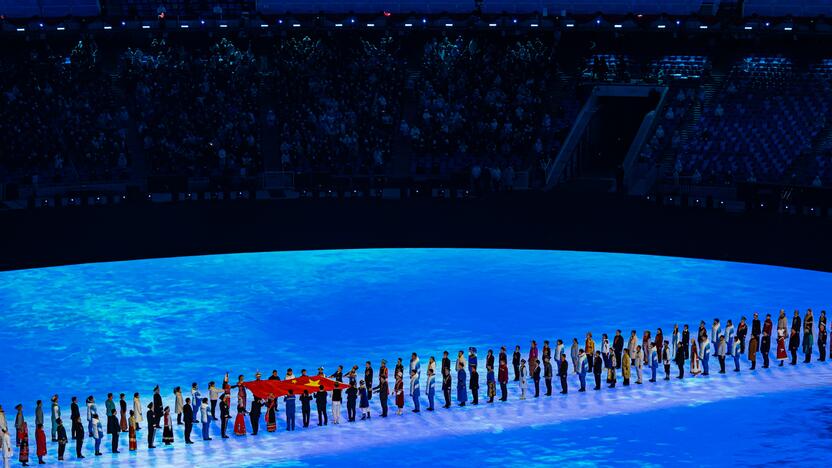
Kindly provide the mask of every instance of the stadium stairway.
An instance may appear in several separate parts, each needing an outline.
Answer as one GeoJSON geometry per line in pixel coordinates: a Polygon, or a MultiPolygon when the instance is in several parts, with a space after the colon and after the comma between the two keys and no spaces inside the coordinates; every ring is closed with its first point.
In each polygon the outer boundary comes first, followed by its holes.
{"type": "MultiPolygon", "coordinates": [[[[136,184],[142,184],[146,181],[149,174],[148,166],[142,143],[138,133],[138,129],[132,115],[128,114],[128,121],[125,123],[126,127],[126,142],[130,172],[130,182],[136,184]]],[[[128,98],[123,87],[118,73],[111,73],[110,88],[111,86],[111,94],[115,102],[121,102],[126,104],[128,98]]]]}
{"type": "MultiPolygon", "coordinates": [[[[400,121],[394,122],[395,131],[391,151],[391,164],[389,165],[388,174],[395,177],[405,177],[411,175],[412,161],[415,153],[410,142],[408,137],[400,134],[398,130],[400,121]]],[[[411,65],[406,70],[405,77],[406,75],[404,98],[402,105],[402,118],[409,122],[417,121],[420,111],[418,98],[415,91],[416,85],[422,78],[421,68],[411,65]]]]}

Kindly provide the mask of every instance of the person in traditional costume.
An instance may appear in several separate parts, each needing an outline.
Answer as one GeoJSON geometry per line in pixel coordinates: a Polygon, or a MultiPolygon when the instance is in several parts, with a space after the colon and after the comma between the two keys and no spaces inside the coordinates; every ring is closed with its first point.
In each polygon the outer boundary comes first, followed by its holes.
{"type": "Polygon", "coordinates": [[[740,340],[736,339],[738,340],[734,340],[733,345],[732,356],[734,360],[735,367],[734,372],[740,372],[740,358],[742,353],[741,348],[742,346],[740,340]]]}
{"type": "Polygon", "coordinates": [[[699,356],[703,371],[702,376],[709,376],[709,361],[711,354],[712,350],[710,341],[706,335],[700,339],[700,343],[699,356]]]}
{"type": "Polygon", "coordinates": [[[670,343],[670,357],[671,361],[675,361],[675,354],[678,348],[678,345],[680,341],[680,333],[679,329],[678,324],[674,324],[673,332],[672,333],[670,343]]]}
{"type": "Polygon", "coordinates": [[[808,364],[811,360],[814,344],[813,325],[814,321],[812,309],[808,309],[804,319],[804,332],[802,346],[802,350],[805,357],[803,362],[808,364]]]}
{"type": "Polygon", "coordinates": [[[56,440],[58,444],[58,461],[63,461],[66,448],[68,441],[67,433],[61,418],[56,420],[57,430],[57,434],[56,440]]]}
{"type": "Polygon", "coordinates": [[[711,329],[710,338],[711,349],[714,350],[718,349],[719,342],[719,338],[722,334],[722,330],[721,325],[719,318],[715,318],[712,325],[711,329]]]}
{"type": "Polygon", "coordinates": [[[610,360],[611,348],[607,333],[604,334],[602,334],[601,349],[601,355],[603,363],[604,369],[610,369],[610,360]]]}
{"type": "Polygon", "coordinates": [[[573,338],[572,344],[570,348],[570,355],[573,367],[573,373],[577,374],[579,371],[579,350],[580,350],[577,338],[573,338]]]}
{"type": "Polygon", "coordinates": [[[413,402],[414,409],[411,411],[415,413],[420,413],[420,394],[419,377],[417,372],[411,370],[410,379],[410,395],[413,402]]]}
{"type": "Polygon", "coordinates": [[[126,397],[125,393],[121,393],[119,402],[120,418],[120,424],[121,432],[128,432],[129,427],[128,426],[128,417],[126,397]]]}
{"type": "Polygon", "coordinates": [[[182,425],[183,410],[184,402],[181,390],[181,387],[176,386],[173,391],[175,399],[174,402],[174,412],[177,417],[177,425],[182,425]]]}
{"type": "Polygon", "coordinates": [[[828,337],[826,326],[826,321],[821,321],[823,322],[819,322],[818,331],[818,337],[817,344],[819,352],[819,356],[818,360],[821,362],[825,362],[826,358],[826,348],[828,337]]]}
{"type": "Polygon", "coordinates": [[[234,434],[237,436],[245,436],[247,433],[247,429],[246,425],[245,420],[246,411],[244,407],[238,405],[237,410],[237,414],[235,419],[234,428],[234,434]]]}
{"type": "Polygon", "coordinates": [[[128,448],[131,452],[137,450],[137,428],[138,424],[136,418],[135,412],[131,409],[129,413],[128,424],[128,448]]]}
{"type": "MultiPolygon", "coordinates": [[[[781,361],[779,365],[781,368],[784,364],[784,360],[788,358],[785,340],[786,327],[782,328],[778,327],[778,331],[776,358],[781,361]]],[[[785,315],[784,312],[781,311],[781,314],[785,315]]]]}
{"type": "Polygon", "coordinates": [[[636,384],[642,384],[642,370],[644,363],[645,357],[645,352],[641,346],[637,346],[635,358],[633,362],[635,363],[637,377],[636,384]]]}
{"type": "Polygon", "coordinates": [[[269,394],[266,403],[266,412],[265,419],[267,432],[275,432],[277,427],[276,418],[276,409],[277,403],[274,394],[269,394]]]}
{"type": "MultiPolygon", "coordinates": [[[[428,372],[427,382],[426,389],[426,395],[428,399],[429,405],[426,411],[434,411],[435,387],[435,365],[432,369],[429,365],[428,372]]],[[[382,398],[386,398],[386,395],[382,395],[382,398]]]]}
{"type": "Polygon", "coordinates": [[[93,428],[93,417],[92,419],[93,414],[97,414],[97,408],[95,404],[94,398],[93,396],[89,396],[86,401],[86,410],[87,408],[86,416],[88,424],[88,433],[92,438],[93,428]]]}
{"type": "Polygon", "coordinates": [[[38,464],[45,464],[43,458],[47,453],[46,436],[43,428],[43,424],[39,424],[36,428],[35,438],[36,440],[36,454],[38,458],[38,464]]]}
{"type": "MultiPolygon", "coordinates": [[[[636,330],[631,330],[631,334],[628,341],[627,346],[627,351],[630,357],[630,360],[634,359],[638,342],[637,334],[636,330]]],[[[622,365],[623,367],[623,360],[622,365]]]]}
{"type": "Polygon", "coordinates": [[[133,409],[136,419],[137,427],[136,425],[136,430],[139,431],[141,430],[141,424],[143,421],[142,411],[143,411],[142,405],[140,399],[140,393],[136,392],[133,397],[133,409]]]}
{"type": "Polygon", "coordinates": [[[162,441],[164,445],[169,445],[173,444],[174,440],[173,425],[173,421],[171,416],[169,407],[165,407],[163,411],[163,420],[164,426],[163,430],[162,441]]]}
{"type": "Polygon", "coordinates": [[[587,362],[588,368],[588,373],[594,373],[594,359],[595,349],[596,345],[591,332],[588,332],[586,335],[584,351],[587,362]]]}
{"type": "MultiPolygon", "coordinates": [[[[403,414],[404,400],[403,381],[401,372],[397,372],[395,375],[395,383],[394,387],[395,399],[395,403],[397,407],[397,415],[403,414]]],[[[355,404],[353,400],[353,409],[355,404]]],[[[348,402],[348,408],[349,406],[349,400],[348,402]]],[[[354,415],[354,408],[353,413],[354,415]]]]}
{"type": "Polygon", "coordinates": [[[651,372],[651,377],[649,380],[650,382],[655,383],[657,379],[657,371],[659,363],[659,359],[656,345],[653,343],[650,344],[649,356],[648,361],[651,372]]]}
{"type": "Polygon", "coordinates": [[[791,354],[792,359],[790,365],[797,365],[797,353],[800,346],[800,339],[798,329],[792,328],[790,332],[791,333],[789,341],[789,350],[791,354]]]}
{"type": "Polygon", "coordinates": [[[154,413],[154,425],[157,429],[161,428],[162,421],[162,417],[164,412],[164,406],[162,397],[160,391],[160,387],[157,385],[154,389],[153,397],[154,413]]]}
{"type": "Polygon", "coordinates": [[[202,426],[202,436],[204,441],[209,441],[213,439],[210,436],[210,422],[212,419],[209,414],[209,410],[208,407],[209,403],[208,398],[203,398],[203,401],[199,411],[199,420],[202,426]]]}
{"type": "Polygon", "coordinates": [[[245,408],[247,404],[247,397],[246,388],[244,384],[244,375],[239,375],[237,384],[231,388],[238,388],[237,402],[237,406],[245,408]]]}
{"type": "Polygon", "coordinates": [[[679,373],[676,379],[683,379],[684,375],[685,357],[684,344],[680,341],[675,348],[677,348],[674,356],[674,360],[677,366],[679,373]]]}
{"type": "MultiPolygon", "coordinates": [[[[538,350],[536,341],[532,339],[531,343],[527,361],[529,374],[534,374],[534,369],[536,368],[538,359],[538,350]]],[[[470,367],[469,370],[470,373],[470,367]]]]}
{"type": "Polygon", "coordinates": [[[702,373],[702,369],[701,365],[700,356],[697,347],[696,340],[691,340],[690,357],[690,371],[691,375],[695,377],[702,373]]]}
{"type": "Polygon", "coordinates": [[[724,335],[719,337],[717,349],[717,355],[720,368],[719,373],[724,374],[725,372],[727,351],[728,349],[726,340],[724,335]]]}
{"type": "Polygon", "coordinates": [[[109,419],[110,417],[116,409],[113,393],[108,393],[107,398],[105,401],[105,414],[107,418],[109,425],[109,419]]]}
{"type": "MultiPolygon", "coordinates": [[[[579,392],[585,392],[586,388],[586,376],[588,368],[587,359],[586,355],[583,349],[579,349],[578,368],[578,376],[580,384],[579,392]]],[[[521,395],[521,400],[523,398],[521,395]]]]}
{"type": "Polygon", "coordinates": [[[61,414],[60,407],[58,403],[58,395],[53,395],[51,399],[51,442],[57,442],[57,420],[61,418],[61,414]]]}
{"type": "Polygon", "coordinates": [[[13,448],[11,441],[11,438],[8,432],[8,428],[0,426],[0,457],[2,457],[3,463],[3,468],[10,468],[10,462],[14,455],[13,448]]]}
{"type": "MultiPolygon", "coordinates": [[[[467,377],[464,363],[458,363],[457,368],[458,368],[457,377],[457,400],[460,406],[464,406],[467,401],[467,377]]],[[[525,367],[522,365],[523,361],[521,361],[521,382],[525,383],[525,367]]]]}
{"type": "MultiPolygon", "coordinates": [[[[507,385],[509,378],[509,373],[507,364],[506,360],[500,360],[499,363],[498,373],[497,377],[499,385],[500,385],[501,393],[500,401],[507,401],[507,385]]],[[[448,381],[450,382],[450,375],[448,375],[448,381]]],[[[448,394],[451,392],[448,390],[448,394]]],[[[450,383],[448,384],[450,387],[450,383]]]]}

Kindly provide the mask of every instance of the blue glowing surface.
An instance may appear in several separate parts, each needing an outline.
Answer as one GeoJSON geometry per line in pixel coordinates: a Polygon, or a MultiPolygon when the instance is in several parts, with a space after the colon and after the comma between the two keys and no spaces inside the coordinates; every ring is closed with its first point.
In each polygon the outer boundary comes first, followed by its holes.
{"type": "MultiPolygon", "coordinates": [[[[0,401],[11,420],[15,403],[22,402],[31,421],[33,402],[58,392],[66,406],[70,395],[95,394],[100,403],[107,392],[141,392],[146,404],[153,386],[160,383],[168,402],[173,386],[219,379],[226,370],[251,377],[255,371],[325,367],[330,373],[337,366],[404,357],[415,351],[424,359],[476,345],[480,350],[520,344],[527,353],[529,340],[584,338],[585,333],[662,327],[667,335],[674,324],[723,319],[793,308],[821,310],[832,304],[832,274],[783,268],[699,260],[616,254],[496,250],[409,250],[405,249],[266,253],[117,262],[0,273],[0,305],[4,319],[0,329],[0,401]]],[[[643,386],[475,408],[469,407],[333,427],[201,443],[194,446],[102,457],[88,464],[151,466],[213,465],[317,465],[344,462],[455,465],[474,459],[500,466],[539,463],[717,464],[734,455],[760,463],[781,462],[819,464],[821,448],[830,444],[832,364],[828,363],[643,386]],[[762,416],[775,424],[756,430],[762,416]]]]}

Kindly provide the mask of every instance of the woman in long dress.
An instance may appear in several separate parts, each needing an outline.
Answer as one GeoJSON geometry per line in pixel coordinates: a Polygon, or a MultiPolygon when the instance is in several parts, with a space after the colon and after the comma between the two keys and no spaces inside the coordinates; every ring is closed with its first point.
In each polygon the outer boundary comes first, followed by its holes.
{"type": "Polygon", "coordinates": [[[246,427],[245,418],[246,411],[244,407],[238,405],[234,426],[234,434],[238,436],[245,436],[247,431],[246,427]]]}
{"type": "Polygon", "coordinates": [[[457,394],[457,398],[460,406],[464,406],[467,401],[467,380],[464,363],[458,367],[457,394]]]}
{"type": "Polygon", "coordinates": [[[137,443],[136,430],[137,424],[135,412],[131,409],[128,423],[129,450],[130,451],[137,451],[137,443]]]}
{"type": "Polygon", "coordinates": [[[400,415],[402,414],[404,405],[404,399],[403,382],[402,375],[399,371],[396,375],[395,388],[394,386],[395,396],[395,403],[397,407],[397,414],[400,415]]]}
{"type": "Polygon", "coordinates": [[[164,424],[162,440],[165,445],[170,445],[174,442],[173,425],[172,419],[170,413],[170,408],[165,406],[163,420],[164,418],[164,424]]]}
{"type": "Polygon", "coordinates": [[[127,407],[127,403],[125,399],[126,395],[123,393],[121,393],[119,402],[120,410],[120,426],[121,432],[128,432],[128,424],[127,407]]]}
{"type": "Polygon", "coordinates": [[[694,376],[698,375],[702,373],[701,364],[698,354],[697,349],[696,342],[692,341],[691,345],[690,370],[691,374],[694,376]]]}
{"type": "Polygon", "coordinates": [[[136,431],[142,430],[140,424],[143,422],[142,409],[140,398],[140,394],[136,391],[133,398],[133,409],[134,415],[136,419],[136,431]]]}
{"type": "Polygon", "coordinates": [[[276,432],[276,416],[275,412],[276,406],[276,401],[274,395],[270,394],[267,401],[266,410],[266,424],[267,432],[276,432]]]}

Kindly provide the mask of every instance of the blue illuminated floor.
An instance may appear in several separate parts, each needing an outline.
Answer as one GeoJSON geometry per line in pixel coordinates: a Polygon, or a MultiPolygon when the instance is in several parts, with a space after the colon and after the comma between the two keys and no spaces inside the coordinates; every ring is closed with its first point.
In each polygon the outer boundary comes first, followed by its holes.
{"type": "MultiPolygon", "coordinates": [[[[358,250],[210,256],[98,264],[0,273],[0,340],[4,357],[0,362],[0,401],[11,420],[15,403],[24,402],[31,420],[33,402],[58,392],[67,406],[69,396],[95,394],[101,402],[107,392],[141,392],[146,403],[154,385],[161,384],[167,399],[173,386],[219,379],[225,371],[252,377],[255,370],[323,367],[330,372],[337,366],[404,357],[416,350],[422,358],[476,346],[482,350],[520,344],[526,354],[530,339],[565,339],[613,331],[662,327],[668,335],[674,323],[696,325],[700,319],[729,318],[793,308],[821,310],[832,304],[832,275],[784,268],[686,259],[614,254],[496,250],[358,250]]],[[[642,386],[476,408],[471,407],[335,427],[274,434],[161,450],[101,457],[89,465],[217,466],[224,463],[260,465],[317,465],[341,462],[461,465],[473,459],[497,466],[560,462],[715,465],[734,455],[758,463],[781,462],[819,464],[820,448],[832,444],[828,407],[832,407],[832,363],[642,386]],[[757,432],[761,417],[772,423],[757,432]]]]}

